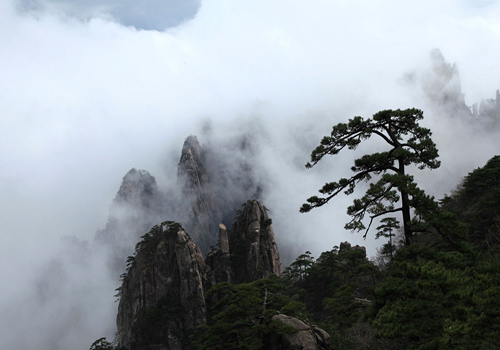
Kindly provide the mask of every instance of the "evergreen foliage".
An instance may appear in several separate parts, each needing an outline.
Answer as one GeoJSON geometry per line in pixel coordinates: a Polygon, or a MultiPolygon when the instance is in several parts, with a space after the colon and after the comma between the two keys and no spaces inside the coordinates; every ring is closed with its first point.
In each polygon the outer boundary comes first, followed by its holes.
{"type": "Polygon", "coordinates": [[[412,349],[424,349],[437,348],[448,349],[465,348],[491,349],[499,346],[498,339],[500,332],[500,302],[497,297],[500,290],[500,261],[471,251],[444,251],[425,246],[414,245],[399,252],[391,271],[391,276],[377,286],[375,290],[376,297],[374,305],[374,325],[378,330],[378,337],[406,339],[412,349]]]}
{"type": "Polygon", "coordinates": [[[469,236],[474,243],[484,246],[497,246],[500,242],[500,237],[494,235],[498,229],[498,224],[500,216],[500,156],[495,156],[487,162],[484,167],[475,169],[465,177],[462,183],[454,193],[444,198],[441,202],[443,207],[453,212],[461,218],[461,220],[468,224],[469,230],[469,236]]]}
{"type": "Polygon", "coordinates": [[[105,337],[102,337],[94,342],[89,349],[90,350],[116,350],[115,346],[111,343],[107,341],[105,337]]]}
{"type": "MultiPolygon", "coordinates": [[[[422,192],[408,175],[383,173],[398,168],[398,154],[405,154],[404,166],[426,159],[421,168],[438,166],[429,132],[415,124],[421,115],[417,110],[402,111],[384,111],[373,120],[357,119],[335,129],[331,136],[352,135],[343,139],[344,147],[352,148],[373,134],[379,134],[396,126],[384,128],[385,122],[396,120],[410,129],[395,139],[402,145],[385,152],[363,157],[363,161],[354,163],[359,174],[365,172],[342,189],[351,194],[358,180],[370,180],[372,175],[382,175],[374,186],[386,189],[380,192],[372,186],[366,194],[372,198],[366,202],[366,198],[353,202],[373,217],[383,212],[401,211],[395,205],[407,190],[409,207],[413,209],[414,216],[407,224],[412,232],[410,245],[398,246],[394,239],[400,224],[394,217],[383,217],[375,235],[389,239],[380,252],[390,261],[382,271],[367,259],[365,249],[344,244],[322,253],[316,260],[309,251],[300,255],[285,271],[281,278],[274,276],[249,283],[233,284],[226,282],[213,286],[205,296],[209,309],[207,323],[197,328],[190,340],[191,349],[268,349],[272,335],[293,333],[294,329],[273,318],[279,313],[303,319],[313,319],[331,335],[334,349],[500,349],[500,209],[500,156],[493,157],[486,165],[471,172],[455,192],[438,203],[422,192]],[[417,135],[424,135],[422,140],[409,140],[417,135]],[[361,163],[369,164],[362,170],[361,163]],[[389,165],[385,171],[381,165],[389,165]],[[415,145],[406,150],[407,145],[415,145]]],[[[168,296],[138,314],[134,328],[137,341],[134,347],[165,341],[162,330],[166,323],[180,318],[175,296],[168,296]]],[[[155,227],[139,242],[136,254],[127,260],[128,270],[121,278],[125,281],[130,268],[134,266],[138,251],[153,249],[164,234],[163,227],[155,227]]],[[[330,140],[323,145],[323,152],[313,151],[313,166],[325,154],[335,154],[330,140]]],[[[114,345],[102,338],[93,343],[90,350],[112,350],[114,345]]],[[[309,201],[312,207],[322,205],[320,199],[309,201]]],[[[243,254],[244,242],[232,251],[243,254]]],[[[170,222],[162,225],[175,230],[178,224],[170,222]]],[[[337,185],[328,184],[326,192],[337,185]]],[[[333,198],[337,189],[327,194],[333,198]]],[[[362,218],[356,214],[352,222],[362,218]]],[[[239,269],[245,269],[242,260],[239,269]]]]}
{"type": "Polygon", "coordinates": [[[395,218],[391,217],[387,217],[381,220],[381,225],[377,227],[378,232],[376,234],[375,238],[377,239],[383,237],[390,239],[387,243],[382,246],[381,253],[384,257],[389,258],[389,261],[392,261],[396,248],[393,241],[393,237],[395,236],[394,230],[400,229],[399,222],[395,218]]]}
{"type": "Polygon", "coordinates": [[[498,205],[494,211],[496,201],[489,196],[500,189],[498,178],[498,157],[494,157],[484,168],[477,169],[465,177],[462,187],[451,196],[443,199],[441,208],[435,215],[426,217],[436,229],[439,235],[400,250],[395,257],[388,277],[376,286],[372,313],[373,324],[378,330],[377,336],[390,339],[396,339],[411,349],[500,349],[500,301],[498,297],[500,290],[500,255],[498,249],[498,239],[494,245],[484,245],[484,240],[479,237],[479,232],[490,232],[492,237],[500,237],[499,227],[491,224],[498,214],[498,205]],[[464,231],[464,223],[468,223],[472,229],[468,238],[464,231]],[[449,212],[444,209],[453,210],[457,215],[449,212]]]}
{"type": "Polygon", "coordinates": [[[418,218],[419,205],[433,200],[418,188],[411,175],[406,175],[406,168],[414,163],[419,169],[429,168],[434,169],[440,167],[437,148],[431,138],[431,130],[419,126],[419,121],[423,119],[423,111],[416,109],[398,110],[382,110],[375,114],[372,119],[367,119],[357,116],[345,123],[340,123],[333,127],[330,136],[325,136],[318,147],[312,151],[310,162],[306,164],[307,169],[313,167],[326,155],[336,155],[346,147],[351,150],[355,150],[359,144],[374,135],[378,136],[390,146],[387,151],[364,155],[354,161],[354,165],[351,169],[355,174],[349,178],[343,178],[336,182],[327,183],[318,191],[326,197],[313,196],[307,199],[307,203],[302,205],[300,212],[307,212],[314,208],[322,206],[327,203],[335,196],[342,192],[348,195],[353,193],[357,183],[364,181],[369,182],[374,176],[378,176],[378,181],[370,183],[369,188],[362,198],[354,200],[353,205],[349,206],[347,212],[353,219],[344,226],[353,231],[365,230],[365,238],[373,220],[378,217],[398,211],[402,212],[405,237],[405,243],[409,246],[413,241],[413,234],[421,229],[422,222],[418,218]],[[363,222],[366,214],[371,219],[367,228],[363,222]],[[417,215],[411,218],[411,209],[417,210],[417,215]]]}
{"type": "Polygon", "coordinates": [[[210,289],[207,294],[207,300],[210,306],[210,316],[207,324],[199,327],[192,337],[192,344],[195,349],[205,350],[226,349],[238,349],[257,350],[270,348],[268,347],[270,333],[277,334],[292,333],[297,331],[293,328],[271,317],[280,313],[301,318],[306,317],[305,306],[289,297],[284,293],[285,287],[282,281],[274,275],[269,278],[260,280],[250,283],[233,284],[226,282],[217,284],[210,289]]]}
{"type": "Polygon", "coordinates": [[[308,276],[311,267],[314,263],[314,257],[311,256],[311,252],[307,251],[296,258],[296,260],[286,269],[285,273],[291,278],[295,280],[300,280],[308,276]]]}
{"type": "Polygon", "coordinates": [[[366,257],[365,251],[357,247],[339,251],[338,247],[334,247],[331,251],[323,252],[316,261],[311,257],[309,251],[301,255],[286,269],[283,277],[288,283],[288,293],[295,299],[305,303],[307,310],[313,314],[314,319],[320,322],[320,326],[330,333],[338,347],[353,348],[356,341],[352,339],[345,341],[354,328],[358,329],[367,325],[361,326],[369,301],[373,296],[373,288],[378,277],[377,269],[366,257]]]}

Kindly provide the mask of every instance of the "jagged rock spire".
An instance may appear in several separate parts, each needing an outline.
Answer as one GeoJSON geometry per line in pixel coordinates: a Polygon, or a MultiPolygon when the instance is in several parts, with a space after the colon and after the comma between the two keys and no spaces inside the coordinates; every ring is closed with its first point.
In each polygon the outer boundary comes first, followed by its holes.
{"type": "Polygon", "coordinates": [[[115,202],[122,203],[127,203],[141,209],[153,208],[159,204],[159,193],[156,180],[148,171],[141,169],[138,170],[133,168],[123,178],[122,183],[116,195],[115,202]]]}
{"type": "Polygon", "coordinates": [[[136,254],[128,259],[129,268],[126,274],[122,275],[122,285],[119,291],[120,299],[117,318],[118,340],[119,346],[127,349],[149,345],[160,344],[166,349],[183,349],[183,344],[187,339],[187,335],[198,326],[206,322],[206,307],[204,294],[205,264],[200,250],[191,240],[179,223],[171,222],[165,222],[160,225],[154,226],[149,233],[143,236],[143,240],[136,245],[136,254]]]}
{"type": "Polygon", "coordinates": [[[282,271],[282,266],[280,260],[271,220],[268,215],[265,207],[256,200],[250,200],[243,205],[243,209],[235,219],[232,228],[232,233],[229,239],[229,244],[234,274],[237,282],[243,281],[248,282],[268,277],[271,274],[281,275],[282,271]]]}
{"type": "Polygon", "coordinates": [[[280,276],[282,269],[271,223],[265,208],[257,200],[251,200],[244,204],[243,210],[238,214],[230,235],[223,223],[219,225],[219,249],[212,250],[205,261],[199,249],[179,223],[165,222],[152,228],[136,246],[136,254],[128,258],[128,270],[122,277],[122,285],[119,290],[120,300],[117,319],[119,345],[124,348],[154,346],[180,350],[188,348],[183,345],[195,327],[207,322],[206,293],[215,283],[226,282],[247,283],[275,274],[280,276]]]}
{"type": "Polygon", "coordinates": [[[108,221],[104,229],[97,231],[95,238],[95,242],[102,248],[110,250],[109,259],[112,270],[118,275],[124,270],[126,257],[131,252],[136,241],[156,223],[162,220],[164,208],[162,197],[157,185],[156,180],[150,173],[145,170],[133,168],[124,176],[120,187],[110,207],[108,221]]]}
{"type": "Polygon", "coordinates": [[[220,210],[203,164],[203,150],[200,145],[196,136],[192,135],[185,140],[183,147],[180,161],[178,167],[178,182],[185,198],[184,202],[185,210],[189,215],[184,225],[194,241],[204,253],[208,252],[209,248],[217,243],[218,225],[220,221],[220,210]]]}

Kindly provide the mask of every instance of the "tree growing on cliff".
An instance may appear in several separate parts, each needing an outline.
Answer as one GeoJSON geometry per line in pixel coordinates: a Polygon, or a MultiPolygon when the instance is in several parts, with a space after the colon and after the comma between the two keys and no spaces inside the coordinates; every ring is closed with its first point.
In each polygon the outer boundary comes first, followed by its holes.
{"type": "Polygon", "coordinates": [[[198,327],[191,338],[192,349],[201,350],[236,349],[257,350],[270,348],[271,335],[279,335],[298,332],[294,328],[272,317],[281,313],[291,316],[307,317],[304,304],[287,296],[283,282],[275,274],[266,279],[262,279],[249,283],[232,284],[228,282],[224,282],[214,285],[206,294],[208,304],[210,309],[207,323],[198,327]]]}
{"type": "Polygon", "coordinates": [[[89,349],[90,350],[116,350],[116,348],[113,344],[113,343],[108,342],[105,337],[102,337],[94,342],[89,349]]]}
{"type": "Polygon", "coordinates": [[[400,228],[399,223],[394,217],[387,217],[381,220],[381,225],[377,227],[378,232],[376,234],[376,239],[382,237],[389,238],[388,242],[382,246],[381,254],[384,256],[389,258],[389,261],[392,261],[396,248],[393,242],[393,238],[395,235],[393,231],[400,228]]]}
{"type": "Polygon", "coordinates": [[[374,219],[383,215],[396,212],[402,212],[405,240],[405,244],[410,245],[413,241],[413,234],[422,230],[422,223],[418,216],[424,211],[432,210],[437,204],[416,185],[412,176],[406,173],[408,166],[415,165],[421,170],[425,168],[434,169],[440,167],[437,148],[431,137],[431,131],[418,125],[423,118],[423,111],[416,109],[397,110],[384,110],[367,119],[357,116],[345,123],[340,123],[334,126],[330,135],[323,138],[320,144],[311,154],[311,161],[306,164],[307,169],[313,167],[326,155],[336,155],[345,148],[355,150],[359,144],[375,134],[388,145],[387,151],[367,154],[355,160],[351,169],[355,174],[349,178],[343,178],[336,182],[326,183],[319,191],[324,197],[313,196],[307,199],[307,203],[302,205],[300,211],[305,212],[324,205],[341,192],[349,195],[353,193],[357,183],[364,181],[369,182],[375,175],[378,180],[370,184],[363,198],[353,200],[353,205],[349,206],[347,212],[352,218],[344,227],[356,231],[365,230],[365,238],[374,219]],[[366,214],[371,219],[367,228],[363,223],[366,214]],[[415,212],[412,220],[412,208],[415,212]]]}

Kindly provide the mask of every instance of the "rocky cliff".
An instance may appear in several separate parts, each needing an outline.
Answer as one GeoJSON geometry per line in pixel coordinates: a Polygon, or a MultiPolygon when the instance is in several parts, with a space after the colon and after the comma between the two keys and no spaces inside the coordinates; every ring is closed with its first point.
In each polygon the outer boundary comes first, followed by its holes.
{"type": "Polygon", "coordinates": [[[143,240],[137,245],[135,256],[130,256],[128,260],[129,268],[126,274],[122,275],[123,281],[120,292],[120,300],[117,319],[118,337],[119,346],[129,349],[152,349],[156,346],[166,349],[182,349],[187,340],[187,334],[197,326],[206,322],[206,309],[204,295],[204,284],[206,284],[206,266],[200,250],[192,241],[180,224],[172,222],[165,222],[160,225],[155,226],[150,232],[143,236],[143,240]]]}
{"type": "Polygon", "coordinates": [[[281,275],[282,268],[272,226],[272,222],[267,213],[267,209],[260,203],[256,200],[250,200],[243,205],[243,210],[239,211],[237,216],[234,220],[231,233],[229,236],[229,249],[231,253],[231,260],[233,268],[233,273],[235,277],[235,282],[249,282],[268,277],[271,274],[281,275]]]}
{"type": "Polygon", "coordinates": [[[295,332],[280,334],[282,335],[275,334],[271,335],[271,345],[269,350],[327,350],[331,349],[331,339],[328,333],[322,329],[314,325],[310,325],[305,321],[282,314],[280,314],[273,316],[273,320],[275,319],[280,321],[284,324],[293,328],[295,332]]]}
{"type": "Polygon", "coordinates": [[[184,211],[189,214],[184,224],[187,230],[200,248],[202,252],[207,252],[209,248],[217,243],[217,237],[218,227],[221,217],[219,206],[215,198],[214,193],[203,163],[204,153],[200,145],[196,136],[191,135],[185,140],[178,168],[178,181],[185,199],[181,204],[184,211]]]}
{"type": "Polygon", "coordinates": [[[452,65],[446,62],[444,57],[439,49],[434,49],[431,53],[430,57],[431,61],[431,71],[423,77],[423,89],[428,99],[435,105],[442,109],[448,114],[452,116],[460,116],[464,117],[471,116],[471,112],[465,103],[464,94],[462,93],[461,82],[458,67],[454,64],[452,65]]]}
{"type": "Polygon", "coordinates": [[[466,105],[464,95],[462,91],[460,75],[457,65],[448,63],[439,49],[434,49],[431,53],[430,57],[431,61],[431,68],[429,72],[423,76],[423,90],[428,100],[442,112],[453,117],[460,117],[464,120],[476,123],[478,122],[488,130],[497,130],[500,124],[500,93],[497,89],[495,98],[483,100],[479,103],[475,103],[470,107],[466,105]]]}
{"type": "MultiPolygon", "coordinates": [[[[108,250],[113,271],[123,271],[126,264],[126,272],[120,276],[121,286],[117,289],[119,301],[117,320],[117,339],[119,349],[164,350],[190,350],[189,337],[200,325],[206,324],[208,315],[206,294],[212,287],[221,282],[248,283],[274,275],[281,276],[282,268],[271,220],[265,207],[256,199],[248,200],[238,211],[243,196],[259,197],[262,189],[245,160],[219,157],[212,151],[208,157],[195,135],[185,139],[178,167],[177,183],[180,194],[173,188],[167,194],[159,190],[154,177],[145,170],[132,169],[125,176],[110,209],[108,222],[106,228],[96,233],[95,244],[108,250]],[[162,221],[168,217],[175,217],[183,222],[162,221]],[[221,223],[222,219],[233,223],[230,229],[221,223]],[[236,217],[231,222],[230,212],[236,212],[236,217]]],[[[299,320],[282,315],[282,322],[293,326],[301,324],[297,332],[300,336],[281,334],[274,339],[276,349],[299,348],[305,344],[312,349],[328,349],[319,342],[321,333],[299,320]]],[[[249,153],[250,148],[245,142],[241,150],[249,153]]]]}
{"type": "Polygon", "coordinates": [[[219,240],[218,249],[213,248],[207,255],[206,262],[210,269],[208,277],[212,285],[222,282],[232,282],[234,278],[233,275],[233,269],[231,261],[231,255],[229,247],[228,233],[225,225],[221,223],[219,226],[219,240]]]}
{"type": "Polygon", "coordinates": [[[206,263],[210,268],[209,279],[214,283],[226,282],[241,283],[248,283],[262,278],[266,278],[273,274],[280,276],[282,272],[282,267],[272,225],[272,221],[268,216],[266,208],[256,200],[250,200],[245,203],[235,219],[230,233],[223,224],[219,224],[219,238],[218,249],[213,249],[207,256],[206,263]]]}
{"type": "Polygon", "coordinates": [[[113,271],[118,274],[124,269],[123,262],[140,236],[155,224],[170,217],[180,221],[205,256],[211,247],[216,245],[218,240],[219,222],[231,222],[234,213],[244,200],[259,197],[263,189],[255,179],[255,168],[248,165],[245,160],[251,147],[246,142],[222,156],[217,155],[221,146],[202,147],[196,136],[191,135],[184,141],[177,169],[177,186],[160,190],[154,177],[145,170],[131,169],[124,177],[115,198],[111,204],[106,227],[96,233],[95,242],[97,247],[110,250],[113,271]]]}
{"type": "Polygon", "coordinates": [[[156,223],[161,221],[165,206],[163,196],[159,190],[155,179],[150,173],[145,170],[138,170],[134,168],[129,171],[124,177],[115,198],[111,204],[107,223],[105,228],[96,233],[95,244],[110,251],[109,256],[111,266],[113,271],[119,275],[125,267],[124,262],[126,258],[132,251],[135,244],[143,233],[147,231],[156,223]]]}
{"type": "Polygon", "coordinates": [[[128,268],[126,273],[121,276],[122,284],[118,294],[120,298],[117,320],[119,346],[129,349],[152,349],[156,347],[163,349],[187,349],[188,336],[196,327],[206,322],[206,311],[205,293],[214,285],[221,282],[249,282],[275,274],[280,276],[282,268],[271,222],[264,207],[257,200],[247,201],[235,220],[232,230],[229,234],[224,224],[219,225],[218,249],[213,248],[204,262],[202,252],[179,223],[167,222],[153,227],[136,246],[135,254],[127,259],[128,268]]]}

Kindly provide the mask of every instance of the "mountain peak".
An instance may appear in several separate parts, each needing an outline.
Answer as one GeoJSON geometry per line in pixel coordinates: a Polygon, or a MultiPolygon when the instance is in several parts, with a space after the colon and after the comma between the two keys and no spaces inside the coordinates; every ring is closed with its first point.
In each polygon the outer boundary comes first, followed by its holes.
{"type": "Polygon", "coordinates": [[[210,247],[216,244],[217,240],[218,225],[220,221],[220,210],[207,174],[205,169],[203,153],[204,151],[200,145],[196,136],[190,135],[185,141],[183,147],[180,161],[178,165],[178,182],[182,190],[184,198],[182,206],[186,206],[185,211],[190,214],[185,226],[186,228],[200,248],[202,252],[206,253],[210,247]]]}
{"type": "Polygon", "coordinates": [[[184,156],[188,156],[189,155],[193,157],[195,159],[199,161],[201,156],[201,147],[198,140],[197,136],[193,135],[189,135],[186,139],[183,145],[182,153],[181,158],[181,164],[184,156]]]}
{"type": "Polygon", "coordinates": [[[151,200],[157,195],[158,191],[156,180],[147,170],[132,168],[123,178],[122,183],[117,193],[115,200],[118,202],[124,202],[142,207],[149,207],[151,204],[151,200]]]}

